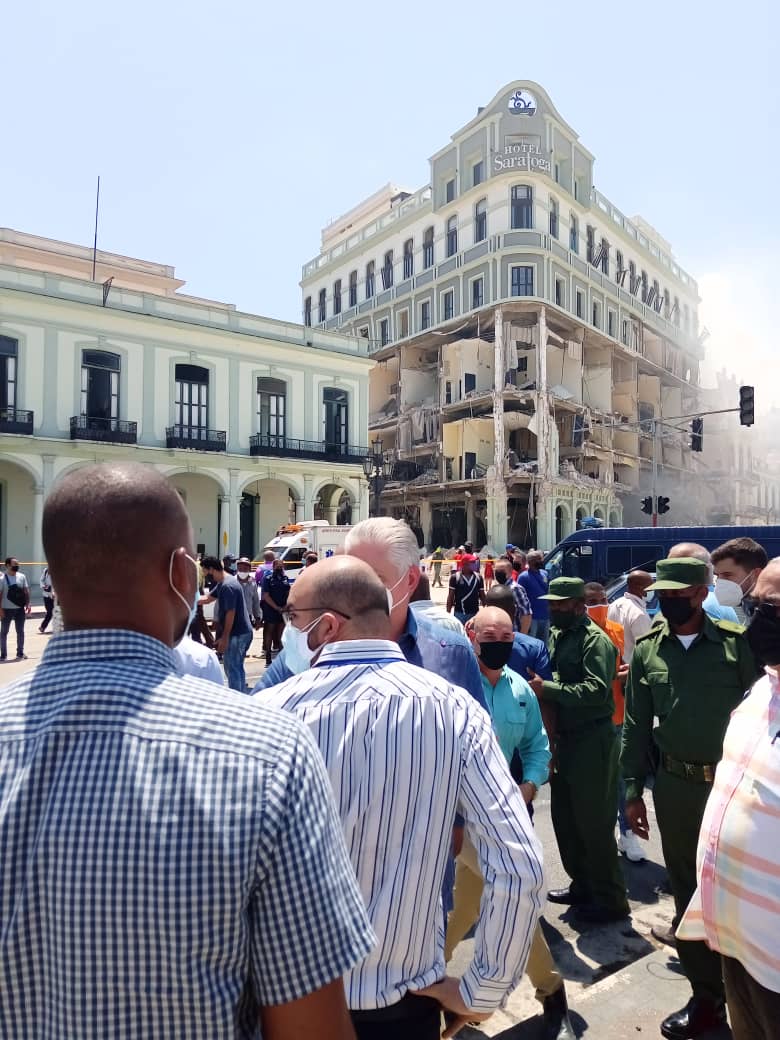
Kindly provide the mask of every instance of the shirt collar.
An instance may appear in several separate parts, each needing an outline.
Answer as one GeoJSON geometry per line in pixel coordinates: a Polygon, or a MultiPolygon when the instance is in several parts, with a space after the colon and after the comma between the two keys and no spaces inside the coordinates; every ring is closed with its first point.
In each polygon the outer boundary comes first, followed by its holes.
{"type": "Polygon", "coordinates": [[[410,607],[407,612],[407,618],[405,627],[398,641],[399,645],[407,644],[411,646],[415,645],[417,641],[417,635],[419,626],[418,621],[418,617],[410,607]]]}
{"type": "Polygon", "coordinates": [[[80,661],[108,660],[115,663],[120,661],[141,660],[145,667],[157,666],[169,671],[175,671],[175,661],[172,649],[152,637],[128,630],[116,629],[84,629],[61,632],[51,637],[42,655],[41,666],[47,666],[80,661]]]}
{"type": "MultiPolygon", "coordinates": [[[[696,636],[700,635],[707,638],[713,642],[722,643],[724,633],[720,631],[711,618],[705,612],[704,617],[704,626],[696,636]]],[[[661,622],[656,623],[665,637],[677,640],[677,634],[672,631],[665,618],[661,622]]]]}
{"type": "Polygon", "coordinates": [[[633,603],[645,609],[646,601],[644,597],[640,597],[627,591],[624,595],[624,598],[633,603]]]}
{"type": "Polygon", "coordinates": [[[374,663],[382,662],[405,661],[404,656],[396,643],[388,640],[376,639],[362,639],[337,642],[325,645],[315,663],[314,667],[338,666],[343,664],[374,663]]]}

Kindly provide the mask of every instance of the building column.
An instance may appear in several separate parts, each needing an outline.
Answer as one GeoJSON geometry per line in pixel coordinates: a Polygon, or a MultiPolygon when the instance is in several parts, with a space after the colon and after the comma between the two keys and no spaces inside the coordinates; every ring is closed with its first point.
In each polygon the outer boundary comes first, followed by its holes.
{"type": "Polygon", "coordinates": [[[546,349],[547,345],[546,326],[546,307],[541,307],[538,314],[537,375],[536,411],[537,415],[537,465],[539,474],[543,480],[550,478],[551,463],[550,454],[551,441],[550,426],[550,417],[548,401],[547,364],[546,349]]]}
{"type": "MultiPolygon", "coordinates": [[[[489,468],[485,483],[487,503],[487,545],[493,552],[501,552],[506,543],[508,530],[508,495],[504,475],[505,453],[505,440],[503,398],[506,368],[505,334],[502,308],[498,307],[495,312],[494,373],[493,393],[494,445],[493,465],[489,468]]],[[[467,538],[473,541],[475,536],[474,498],[467,500],[467,538]]]]}
{"type": "Polygon", "coordinates": [[[304,474],[304,495],[303,499],[304,507],[304,515],[302,519],[309,520],[314,519],[314,506],[313,483],[313,477],[304,474]]]}
{"type": "Polygon", "coordinates": [[[305,503],[303,499],[295,499],[295,517],[296,523],[302,523],[306,518],[305,507],[305,503]]]}
{"type": "MultiPolygon", "coordinates": [[[[535,547],[544,551],[552,549],[556,543],[555,526],[555,502],[550,485],[540,484],[536,486],[535,510],[536,530],[535,547]]],[[[531,493],[535,492],[532,487],[531,493]]]]}
{"type": "Polygon", "coordinates": [[[218,534],[218,539],[217,554],[221,559],[228,551],[230,516],[230,504],[231,500],[229,495],[218,495],[220,508],[219,507],[220,528],[218,534]]]}
{"type": "Polygon", "coordinates": [[[39,582],[43,568],[44,552],[42,538],[42,518],[44,498],[44,484],[33,483],[32,488],[33,493],[32,540],[32,553],[36,566],[31,569],[33,573],[26,575],[31,584],[39,582]]]}
{"type": "Polygon", "coordinates": [[[431,551],[436,547],[432,545],[432,507],[430,501],[426,499],[422,499],[419,504],[420,525],[422,530],[424,545],[431,551]]]}
{"type": "Polygon", "coordinates": [[[466,498],[466,540],[472,543],[478,550],[482,546],[476,546],[475,542],[476,538],[476,519],[475,510],[476,504],[475,499],[472,495],[466,498]]]}
{"type": "Polygon", "coordinates": [[[235,469],[229,469],[230,483],[230,497],[228,537],[228,550],[239,556],[240,540],[240,510],[241,496],[238,492],[238,483],[239,471],[235,469]]]}

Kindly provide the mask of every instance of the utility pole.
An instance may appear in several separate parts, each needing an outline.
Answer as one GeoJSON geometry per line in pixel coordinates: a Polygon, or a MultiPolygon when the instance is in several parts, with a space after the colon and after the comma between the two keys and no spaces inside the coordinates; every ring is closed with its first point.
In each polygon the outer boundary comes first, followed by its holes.
{"type": "Polygon", "coordinates": [[[652,453],[652,486],[651,490],[652,500],[652,517],[651,522],[653,527],[657,527],[658,523],[657,498],[658,494],[657,482],[658,478],[658,443],[660,432],[660,427],[657,420],[653,418],[652,425],[653,444],[652,453]]]}

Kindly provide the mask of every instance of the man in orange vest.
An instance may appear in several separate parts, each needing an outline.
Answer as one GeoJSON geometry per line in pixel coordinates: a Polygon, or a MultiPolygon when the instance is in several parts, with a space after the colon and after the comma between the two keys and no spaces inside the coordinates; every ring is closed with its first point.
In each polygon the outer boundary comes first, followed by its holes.
{"type": "MultiPolygon", "coordinates": [[[[616,674],[613,684],[613,693],[615,704],[615,711],[613,721],[618,730],[619,740],[622,729],[625,704],[624,687],[628,672],[628,665],[624,662],[625,638],[623,625],[608,618],[608,603],[605,587],[596,581],[585,584],[585,598],[586,608],[590,619],[604,631],[618,651],[616,674]]],[[[633,833],[625,816],[625,785],[621,775],[619,779],[619,798],[617,814],[619,828],[618,849],[632,862],[644,862],[645,854],[640,839],[633,833]]]]}

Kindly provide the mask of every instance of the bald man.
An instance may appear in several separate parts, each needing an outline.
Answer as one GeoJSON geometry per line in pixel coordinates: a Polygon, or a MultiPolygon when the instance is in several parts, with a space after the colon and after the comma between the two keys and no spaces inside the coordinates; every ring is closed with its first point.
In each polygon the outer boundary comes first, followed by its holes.
{"type": "Polygon", "coordinates": [[[630,663],[636,641],[649,633],[652,626],[652,621],[647,609],[646,591],[653,581],[652,575],[644,571],[636,570],[628,574],[625,594],[612,602],[608,609],[608,619],[623,626],[624,634],[623,658],[626,664],[630,663]]]}
{"type": "Polygon", "coordinates": [[[439,1040],[441,1006],[456,1016],[444,1036],[451,1036],[468,1020],[485,1018],[504,1002],[521,977],[540,908],[541,854],[520,792],[510,775],[487,714],[466,691],[406,661],[394,637],[387,587],[367,562],[348,555],[323,560],[303,572],[293,585],[288,603],[285,648],[296,676],[263,693],[264,702],[296,714],[310,727],[325,760],[341,814],[347,845],[378,941],[376,947],[346,979],[347,1000],[359,1040],[439,1040]],[[441,935],[441,890],[456,809],[464,815],[482,875],[487,878],[472,962],[462,980],[446,978],[441,935]]]}
{"type": "Polygon", "coordinates": [[[681,558],[689,558],[696,559],[706,564],[708,568],[708,594],[703,605],[704,612],[710,617],[716,620],[724,620],[736,623],[740,623],[734,608],[723,606],[719,603],[714,593],[714,576],[710,552],[703,546],[697,543],[683,543],[677,544],[671,548],[668,554],[668,559],[681,558]]]}
{"type": "Polygon", "coordinates": [[[62,478],[43,508],[43,543],[66,629],[51,639],[37,668],[0,691],[0,1020],[4,1034],[14,1038],[68,1036],[81,1040],[222,1037],[284,1040],[305,1035],[353,1040],[340,977],[367,953],[374,941],[346,851],[323,764],[304,726],[257,703],[196,678],[176,676],[173,648],[188,630],[199,588],[191,525],[176,489],[149,465],[104,464],[84,467],[62,478]]]}

